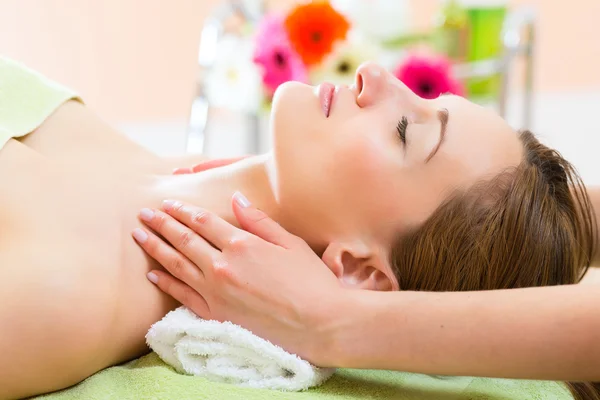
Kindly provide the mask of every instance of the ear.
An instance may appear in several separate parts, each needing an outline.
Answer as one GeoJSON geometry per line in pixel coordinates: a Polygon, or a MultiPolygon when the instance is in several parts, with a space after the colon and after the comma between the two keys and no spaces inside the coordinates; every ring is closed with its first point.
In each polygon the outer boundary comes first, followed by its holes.
{"type": "Polygon", "coordinates": [[[328,246],[323,254],[322,259],[325,263],[342,283],[344,287],[357,289],[385,291],[397,290],[397,282],[389,265],[385,252],[379,250],[375,248],[371,248],[363,243],[357,242],[332,242],[328,246]]]}

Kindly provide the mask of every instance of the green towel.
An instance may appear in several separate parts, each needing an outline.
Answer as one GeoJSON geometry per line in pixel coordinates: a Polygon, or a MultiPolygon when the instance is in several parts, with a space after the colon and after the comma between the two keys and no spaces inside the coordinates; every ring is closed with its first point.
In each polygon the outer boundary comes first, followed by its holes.
{"type": "Polygon", "coordinates": [[[564,385],[558,382],[452,377],[437,377],[406,373],[383,371],[351,370],[338,370],[332,378],[320,387],[303,392],[281,392],[258,389],[248,389],[221,383],[211,382],[201,378],[178,374],[171,368],[162,362],[154,352],[146,356],[123,365],[106,369],[69,389],[36,398],[38,400],[106,400],[110,399],[127,400],[141,400],[145,399],[164,400],[240,400],[333,400],[356,399],[398,400],[513,400],[573,400],[564,385]]]}
{"type": "Polygon", "coordinates": [[[53,81],[15,61],[0,55],[0,150],[10,138],[22,136],[33,131],[63,103],[71,99],[81,101],[73,91],[53,81]]]}

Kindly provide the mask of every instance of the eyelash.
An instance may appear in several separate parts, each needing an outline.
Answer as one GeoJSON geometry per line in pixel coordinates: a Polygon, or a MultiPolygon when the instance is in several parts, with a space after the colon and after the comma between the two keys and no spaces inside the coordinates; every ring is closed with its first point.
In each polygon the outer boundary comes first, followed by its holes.
{"type": "Polygon", "coordinates": [[[397,128],[398,135],[403,144],[406,144],[406,130],[408,126],[408,121],[407,117],[402,117],[402,118],[398,123],[396,130],[397,128]]]}

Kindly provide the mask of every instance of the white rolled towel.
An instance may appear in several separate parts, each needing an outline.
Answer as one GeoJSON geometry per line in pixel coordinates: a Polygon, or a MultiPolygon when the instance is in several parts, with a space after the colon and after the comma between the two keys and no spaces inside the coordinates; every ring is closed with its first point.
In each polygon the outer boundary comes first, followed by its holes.
{"type": "Polygon", "coordinates": [[[147,344],[158,354],[161,359],[181,373],[203,377],[211,380],[249,387],[289,391],[297,391],[320,385],[334,373],[334,369],[315,367],[308,362],[241,327],[232,323],[204,320],[185,307],[181,307],[165,315],[163,319],[152,326],[146,336],[147,344]]]}

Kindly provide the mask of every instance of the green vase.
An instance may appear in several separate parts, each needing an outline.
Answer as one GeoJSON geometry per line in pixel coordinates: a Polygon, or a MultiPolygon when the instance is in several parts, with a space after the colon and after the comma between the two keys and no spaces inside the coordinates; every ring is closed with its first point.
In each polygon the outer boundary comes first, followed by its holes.
{"type": "MultiPolygon", "coordinates": [[[[504,22],[507,12],[506,1],[494,0],[487,1],[481,0],[463,0],[463,5],[468,16],[469,32],[469,43],[467,53],[467,61],[473,62],[491,59],[496,59],[502,56],[502,44],[501,35],[504,22]]],[[[469,96],[477,98],[487,98],[497,96],[499,91],[501,78],[499,75],[496,76],[468,79],[467,88],[469,96]]]]}

